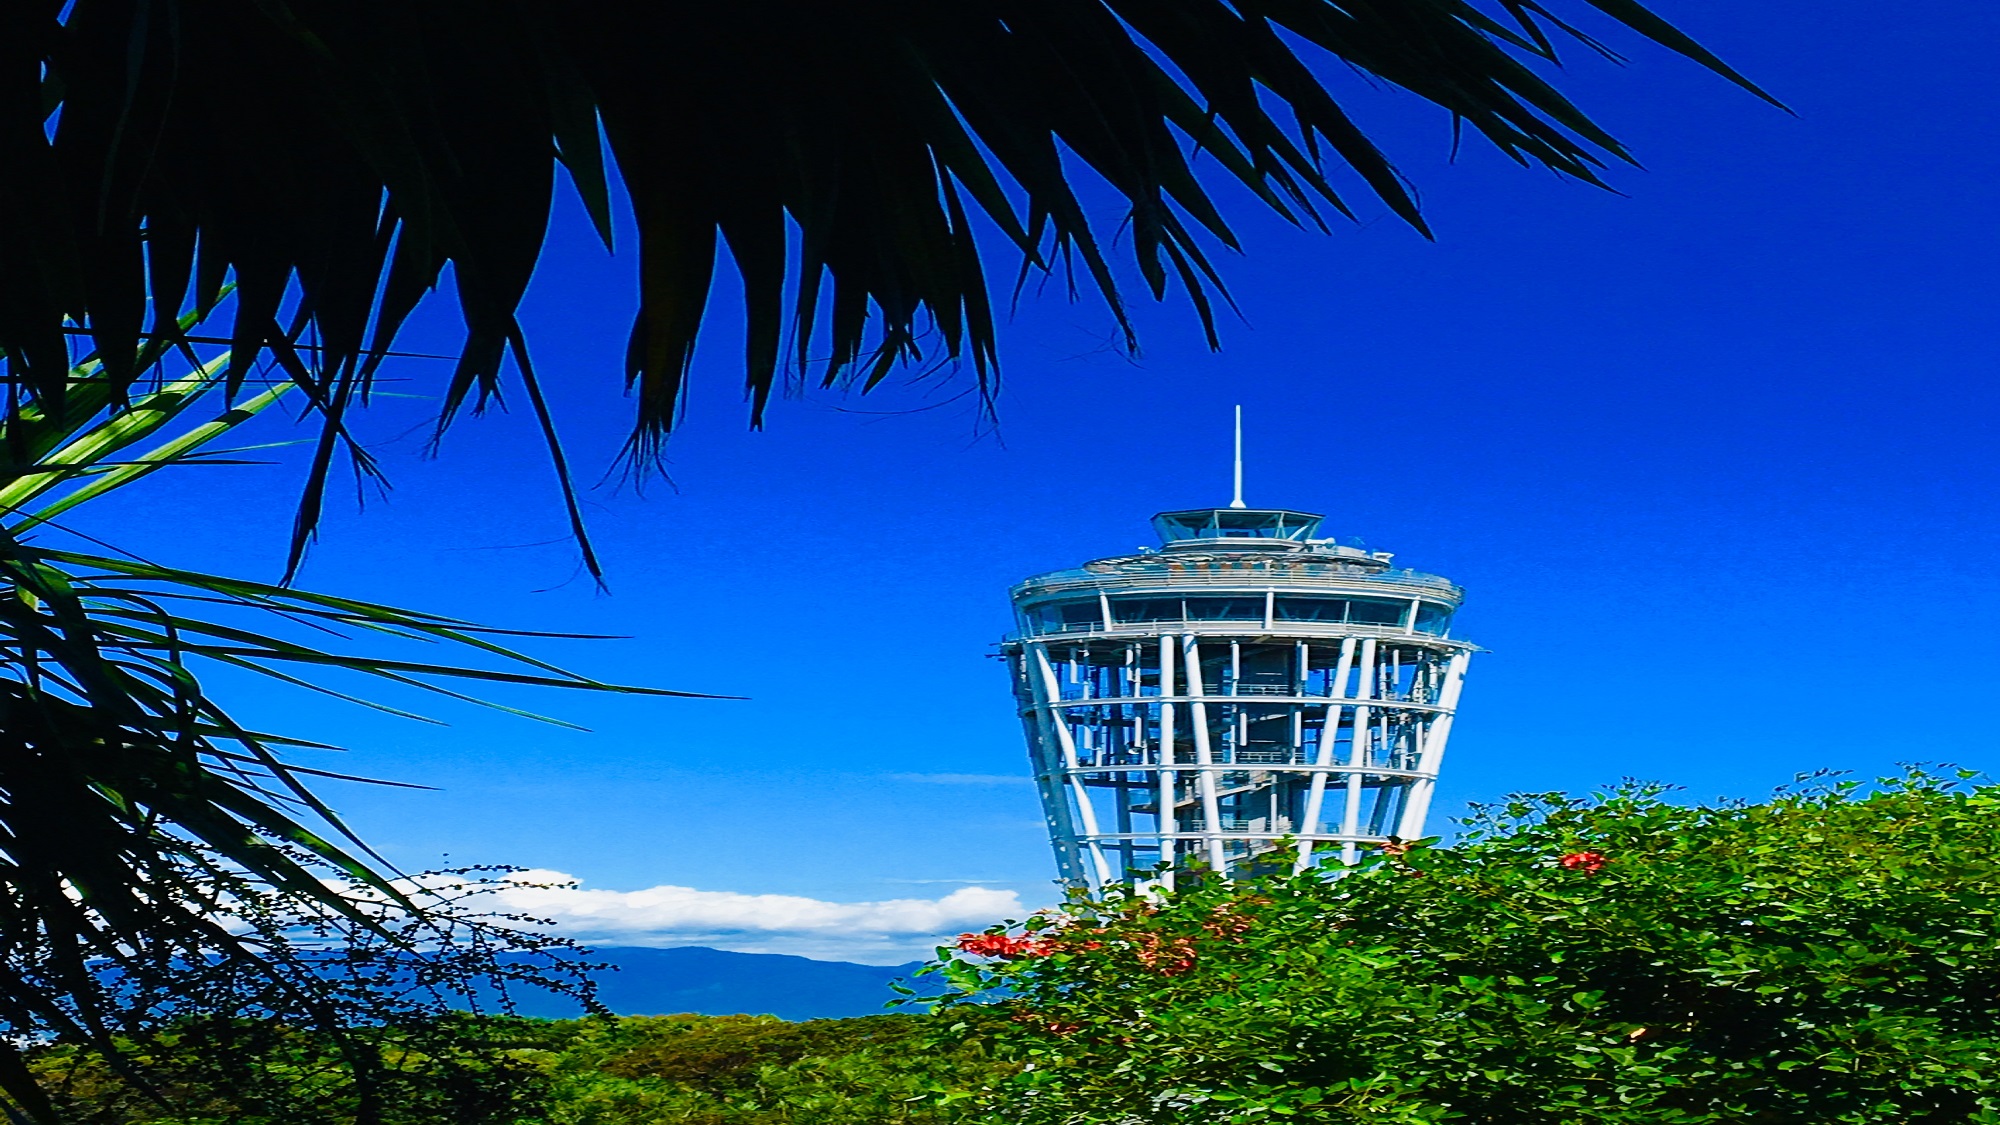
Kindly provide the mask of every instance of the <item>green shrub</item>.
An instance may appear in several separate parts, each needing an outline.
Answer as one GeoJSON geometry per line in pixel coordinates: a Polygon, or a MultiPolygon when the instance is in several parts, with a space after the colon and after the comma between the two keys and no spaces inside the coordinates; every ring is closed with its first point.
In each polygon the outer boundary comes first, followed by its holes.
{"type": "Polygon", "coordinates": [[[347,1125],[379,1112],[381,1125],[507,1125],[541,1118],[549,1083],[533,1060],[517,1058],[515,1035],[534,1021],[450,1017],[402,1027],[358,1030],[344,1049],[324,1034],[264,1019],[190,1018],[149,1034],[119,1037],[112,1054],[68,1044],[49,1045],[29,1054],[29,1066],[67,1122],[104,1125],[347,1125]],[[353,1050],[371,1051],[377,1065],[360,1069],[352,1064],[353,1050]],[[364,1108],[361,1083],[372,1084],[372,1104],[364,1108]]]}
{"type": "Polygon", "coordinates": [[[548,1120],[554,1125],[651,1125],[665,1122],[716,1125],[936,1125],[960,1119],[963,1094],[983,1087],[1012,1067],[991,1061],[977,1042],[943,1041],[932,1018],[910,1014],[792,1023],[764,1016],[674,1016],[580,1023],[576,1040],[549,1064],[553,1080],[548,1120]]]}
{"type": "Polygon", "coordinates": [[[1458,845],[1393,847],[1347,874],[1188,881],[1172,896],[1072,902],[1062,914],[964,943],[994,956],[961,955],[943,969],[963,992],[953,1003],[994,1002],[1012,1018],[962,1032],[1025,1067],[984,1099],[989,1112],[1010,1123],[1310,1121],[1388,1123],[1825,1123],[2000,1122],[2000,790],[1915,772],[1870,788],[1847,782],[1783,792],[1763,804],[1674,805],[1659,787],[1631,785],[1589,800],[1544,794],[1481,810],[1458,845]]]}
{"type": "MultiPolygon", "coordinates": [[[[891,1015],[791,1023],[768,1016],[676,1016],[558,1021],[468,1016],[421,1027],[374,1029],[367,1038],[383,1064],[374,1069],[386,1125],[941,1125],[961,1118],[966,1096],[1012,1068],[989,1060],[977,1044],[946,1042],[929,1016],[891,1015]]],[[[361,1119],[354,1069],[323,1036],[266,1020],[190,1021],[145,1036],[121,1038],[119,1058],[134,1064],[121,1074],[100,1053],[57,1044],[32,1052],[30,1066],[70,1121],[99,1125],[349,1125],[361,1119]],[[143,1073],[151,1091],[129,1080],[143,1073]]]]}

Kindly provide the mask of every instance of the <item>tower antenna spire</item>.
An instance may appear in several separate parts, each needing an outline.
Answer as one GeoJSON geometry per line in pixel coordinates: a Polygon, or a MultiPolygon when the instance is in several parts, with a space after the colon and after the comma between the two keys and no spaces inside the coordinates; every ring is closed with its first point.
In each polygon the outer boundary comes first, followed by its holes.
{"type": "Polygon", "coordinates": [[[1243,497],[1243,454],[1242,431],[1242,408],[1240,404],[1235,406],[1235,433],[1234,452],[1233,497],[1230,507],[1234,509],[1242,509],[1246,507],[1243,497]]]}

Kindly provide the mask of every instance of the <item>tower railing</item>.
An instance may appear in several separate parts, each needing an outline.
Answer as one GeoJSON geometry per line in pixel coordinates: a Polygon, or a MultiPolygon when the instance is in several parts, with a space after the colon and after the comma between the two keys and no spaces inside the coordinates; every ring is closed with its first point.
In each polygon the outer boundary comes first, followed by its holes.
{"type": "Polygon", "coordinates": [[[1123,638],[1165,633],[1181,634],[1185,633],[1235,635],[1251,633],[1324,637],[1330,635],[1421,640],[1471,649],[1477,647],[1461,642],[1454,642],[1446,635],[1426,632],[1399,625],[1374,625],[1282,620],[1265,623],[1254,619],[1232,620],[1195,620],[1164,619],[1153,621],[1106,624],[1101,621],[1054,623],[1033,630],[1012,632],[1003,637],[1003,643],[1077,635],[1099,634],[1123,638]]]}
{"type": "Polygon", "coordinates": [[[1460,597],[1463,588],[1440,576],[1410,569],[1368,570],[1333,564],[1302,561],[1292,562],[1274,560],[1268,564],[1251,564],[1225,569],[1160,566],[1156,569],[1123,568],[1110,574],[1079,570],[1041,576],[1018,585],[1014,591],[1016,598],[1026,593],[1054,593],[1074,589],[1095,589],[1117,583],[1120,578],[1129,578],[1134,585],[1155,586],[1165,577],[1174,586],[1239,586],[1248,590],[1303,584],[1319,588],[1336,583],[1353,583],[1359,586],[1380,583],[1423,588],[1460,597]]]}

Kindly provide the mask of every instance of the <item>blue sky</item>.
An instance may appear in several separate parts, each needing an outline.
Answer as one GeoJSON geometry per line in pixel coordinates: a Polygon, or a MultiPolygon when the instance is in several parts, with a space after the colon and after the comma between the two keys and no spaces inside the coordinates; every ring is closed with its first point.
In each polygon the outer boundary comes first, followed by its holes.
{"type": "MultiPolygon", "coordinates": [[[[1248,255],[1222,263],[1245,317],[1211,355],[1182,304],[1140,308],[1144,355],[1117,355],[1102,310],[1052,294],[1029,299],[1005,329],[997,425],[982,421],[958,378],[782,403],[763,434],[745,430],[729,284],[721,286],[666,482],[594,490],[589,515],[611,575],[608,597],[577,577],[557,498],[523,412],[465,421],[429,461],[415,427],[435,401],[386,399],[366,423],[397,483],[390,501],[336,511],[304,577],[308,586],[520,627],[618,633],[632,640],[537,644],[534,650],[607,678],[752,697],[747,702],[535,697],[589,735],[451,707],[429,728],[228,680],[248,716],[354,747],[336,767],[436,786],[436,792],[339,787],[335,802],[400,866],[497,861],[568,873],[608,893],[678,887],[591,931],[615,940],[682,940],[897,961],[895,939],[854,946],[760,930],[757,902],[849,903],[832,927],[959,926],[1009,904],[1047,901],[1052,872],[1001,667],[990,658],[1013,580],[1146,543],[1151,512],[1227,500],[1229,406],[1245,405],[1250,502],[1325,511],[1328,527],[1468,588],[1459,634],[1480,642],[1437,809],[1446,816],[1517,789],[1585,789],[1629,775],[1681,783],[1695,796],[1753,796],[1819,767],[1881,772],[1904,760],[1993,765],[1995,494],[1995,109],[1987,55],[2000,11],[1957,1],[1895,10],[1844,0],[1738,5],[1662,0],[1658,7],[1795,108],[1789,117],[1685,63],[1614,36],[1634,57],[1621,69],[1577,53],[1565,87],[1638,154],[1647,170],[1613,169],[1614,194],[1515,167],[1474,141],[1451,162],[1448,123],[1389,93],[1358,89],[1354,108],[1419,186],[1438,241],[1429,244],[1375,206],[1325,237],[1240,209],[1248,255]],[[700,928],[676,927],[692,893],[714,908],[700,928]],[[923,900],[893,921],[886,901],[923,900]]],[[[568,200],[524,316],[575,457],[591,480],[617,456],[631,405],[618,394],[633,258],[602,253],[568,200]]],[[[98,510],[93,526],[160,560],[276,577],[298,465],[211,471],[98,510]]],[[[402,343],[416,350],[449,347],[442,303],[402,343]]],[[[413,359],[398,390],[426,396],[446,371],[413,359]]]]}

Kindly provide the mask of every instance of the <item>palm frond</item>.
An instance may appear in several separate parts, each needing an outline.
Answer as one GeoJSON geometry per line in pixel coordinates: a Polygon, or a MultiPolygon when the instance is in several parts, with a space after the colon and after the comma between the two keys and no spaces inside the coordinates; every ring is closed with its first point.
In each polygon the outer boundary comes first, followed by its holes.
{"type": "MultiPolygon", "coordinates": [[[[288,998],[265,1006],[342,1036],[351,1014],[273,933],[233,925],[253,899],[311,915],[327,940],[398,943],[382,911],[431,934],[458,924],[420,903],[315,793],[308,782],[337,774],[295,766],[285,754],[321,743],[244,727],[203,685],[203,668],[228,667],[401,714],[409,712],[328,685],[327,674],[542,717],[468,692],[477,685],[550,687],[658,695],[692,694],[606,683],[518,652],[503,640],[544,634],[489,629],[451,618],[282,586],[171,567],[117,552],[56,545],[74,508],[164,470],[180,468],[297,389],[281,384],[201,420],[191,409],[222,398],[230,363],[223,354],[120,408],[102,389],[117,378],[104,364],[74,369],[72,406],[98,395],[108,409],[62,427],[39,414],[25,421],[33,440],[0,431],[0,448],[40,448],[33,460],[0,468],[0,954],[0,1020],[14,1036],[50,1034],[107,1045],[114,1029],[133,1018],[132,991],[167,992],[188,977],[263,981],[263,994],[288,998]],[[444,658],[410,659],[413,644],[444,652],[444,658]]],[[[0,1057],[0,1091],[21,1112],[42,1116],[47,1109],[6,1057],[0,1057]]]]}
{"type": "MultiPolygon", "coordinates": [[[[331,457],[405,320],[451,266],[465,330],[438,424],[500,393],[506,354],[546,420],[515,314],[544,243],[559,162],[609,244],[613,162],[637,217],[640,284],[625,373],[636,400],[632,453],[648,459],[677,421],[719,251],[726,244],[743,287],[748,342],[742,368],[754,425],[789,367],[819,353],[818,382],[874,386],[899,360],[965,359],[988,390],[999,361],[987,266],[996,249],[1038,270],[1079,263],[1129,341],[1132,329],[1101,230],[1127,224],[1137,272],[1156,299],[1179,287],[1215,343],[1222,288],[1212,249],[1237,245],[1213,183],[1232,182],[1290,221],[1316,224],[1323,209],[1350,215],[1367,194],[1422,230],[1414,193],[1348,111],[1336,76],[1351,68],[1431,103],[1516,160],[1591,182],[1627,152],[1544,76],[1564,40],[1609,55],[1598,40],[1535,0],[1066,0],[621,2],[321,0],[78,0],[5,5],[0,37],[0,331],[17,412],[56,410],[72,390],[65,330],[86,330],[121,397],[165,346],[189,346],[180,315],[214,309],[233,282],[231,392],[267,351],[280,360],[328,427],[298,522],[295,557],[313,531],[331,457]],[[1108,185],[1119,203],[1094,216],[1074,185],[1081,175],[1108,185]],[[988,246],[974,234],[983,219],[999,234],[988,246]]],[[[1635,0],[1571,0],[1570,7],[1675,52],[1769,100],[1743,76],[1635,0]]]]}

